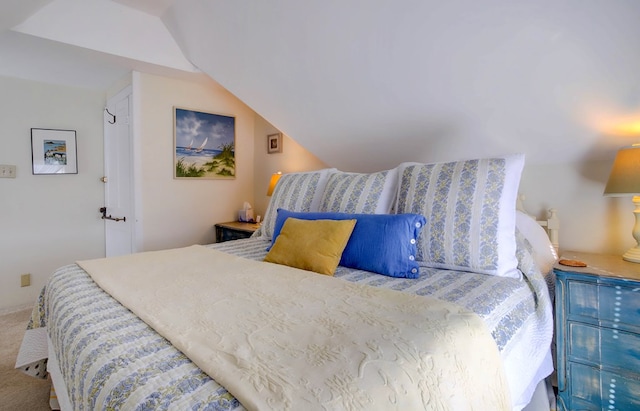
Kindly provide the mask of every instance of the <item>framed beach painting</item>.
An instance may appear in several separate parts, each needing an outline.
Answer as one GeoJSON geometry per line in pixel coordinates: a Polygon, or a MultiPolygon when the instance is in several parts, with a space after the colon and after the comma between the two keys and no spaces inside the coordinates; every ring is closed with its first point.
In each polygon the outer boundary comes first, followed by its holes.
{"type": "Polygon", "coordinates": [[[235,116],[210,113],[174,107],[174,179],[234,179],[236,174],[235,153],[235,116]]]}
{"type": "Polygon", "coordinates": [[[37,128],[31,128],[32,158],[32,173],[35,175],[58,174],[78,174],[77,161],[76,130],[43,129],[37,128]]]}

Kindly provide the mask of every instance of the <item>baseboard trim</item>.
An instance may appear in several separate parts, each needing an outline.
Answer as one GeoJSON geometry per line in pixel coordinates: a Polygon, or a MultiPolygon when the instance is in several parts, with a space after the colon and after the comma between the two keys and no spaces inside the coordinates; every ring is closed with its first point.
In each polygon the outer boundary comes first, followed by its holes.
{"type": "Polygon", "coordinates": [[[24,305],[10,307],[2,309],[0,309],[0,316],[11,314],[15,312],[22,311],[27,309],[31,309],[33,308],[33,304],[22,304],[24,305]]]}

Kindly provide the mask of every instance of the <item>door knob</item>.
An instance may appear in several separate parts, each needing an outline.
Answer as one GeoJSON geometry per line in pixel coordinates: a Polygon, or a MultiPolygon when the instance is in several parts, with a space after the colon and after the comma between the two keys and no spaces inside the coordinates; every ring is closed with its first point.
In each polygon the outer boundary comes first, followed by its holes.
{"type": "Polygon", "coordinates": [[[101,181],[104,183],[106,183],[108,179],[106,178],[108,177],[104,176],[100,178],[100,182],[101,181]]]}

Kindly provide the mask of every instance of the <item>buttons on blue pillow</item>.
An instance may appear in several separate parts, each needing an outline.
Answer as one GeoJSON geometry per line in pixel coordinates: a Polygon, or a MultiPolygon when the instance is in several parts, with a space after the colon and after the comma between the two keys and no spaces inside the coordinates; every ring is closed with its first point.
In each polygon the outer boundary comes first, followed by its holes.
{"type": "Polygon", "coordinates": [[[280,232],[286,219],[290,217],[309,220],[328,219],[336,220],[357,219],[356,225],[341,258],[340,265],[347,267],[369,271],[393,277],[404,278],[419,278],[419,266],[416,260],[417,248],[417,238],[426,221],[425,216],[410,213],[400,214],[362,214],[327,212],[294,212],[283,209],[278,209],[273,235],[272,244],[280,232]]]}

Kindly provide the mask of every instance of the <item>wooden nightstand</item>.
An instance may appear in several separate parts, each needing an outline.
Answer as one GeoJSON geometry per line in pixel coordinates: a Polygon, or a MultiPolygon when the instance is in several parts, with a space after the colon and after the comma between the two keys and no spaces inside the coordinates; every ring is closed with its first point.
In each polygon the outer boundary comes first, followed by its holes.
{"type": "Polygon", "coordinates": [[[232,240],[247,238],[251,236],[260,226],[260,224],[234,221],[232,222],[228,222],[215,224],[216,236],[216,243],[232,240]]]}
{"type": "Polygon", "coordinates": [[[640,410],[640,319],[640,265],[624,261],[621,256],[566,252],[561,258],[584,261],[589,266],[582,268],[565,266],[557,263],[554,269],[556,276],[556,324],[558,391],[558,410],[640,410]]]}

